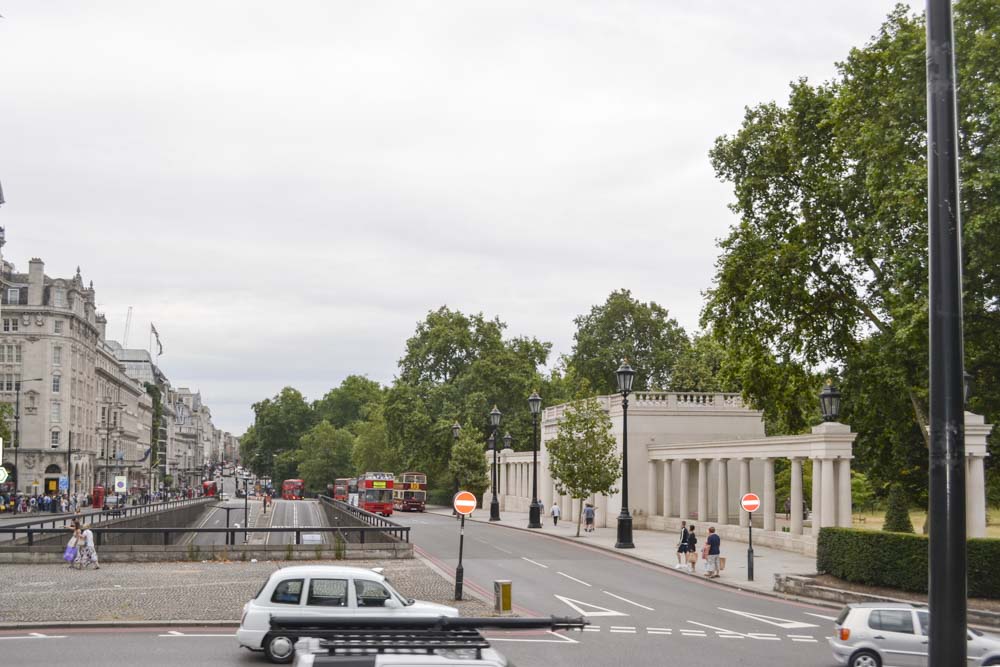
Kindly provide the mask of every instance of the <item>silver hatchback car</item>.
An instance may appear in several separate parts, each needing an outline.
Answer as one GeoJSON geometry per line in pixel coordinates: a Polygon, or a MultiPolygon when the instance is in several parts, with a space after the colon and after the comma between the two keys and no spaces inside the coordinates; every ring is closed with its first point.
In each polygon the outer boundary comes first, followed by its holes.
{"type": "MultiPolygon", "coordinates": [[[[837,664],[852,667],[924,667],[928,664],[928,640],[929,614],[927,609],[904,603],[866,603],[847,605],[835,620],[835,634],[829,640],[837,664]]],[[[968,665],[1000,665],[1000,637],[968,629],[968,665]]]]}

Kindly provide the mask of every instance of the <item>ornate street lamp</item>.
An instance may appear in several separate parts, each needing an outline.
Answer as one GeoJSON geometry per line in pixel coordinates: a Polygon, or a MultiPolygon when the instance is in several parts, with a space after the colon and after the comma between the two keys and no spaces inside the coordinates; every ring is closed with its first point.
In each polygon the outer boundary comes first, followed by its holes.
{"type": "Polygon", "coordinates": [[[823,420],[827,422],[836,422],[840,415],[841,394],[833,384],[828,381],[827,386],[825,386],[819,396],[823,420]]]}
{"type": "Polygon", "coordinates": [[[628,501],[628,454],[627,421],[628,396],[631,392],[636,372],[625,360],[616,372],[618,389],[622,397],[623,421],[623,466],[622,505],[617,524],[617,537],[616,548],[635,548],[632,536],[632,518],[629,512],[628,501]]]}
{"type": "Polygon", "coordinates": [[[532,445],[533,449],[532,474],[532,498],[529,510],[529,522],[528,527],[532,529],[538,529],[543,528],[540,519],[540,509],[537,492],[537,467],[538,439],[537,429],[539,412],[540,412],[542,401],[536,390],[528,399],[529,407],[532,415],[533,429],[532,445]]]}
{"type": "Polygon", "coordinates": [[[498,461],[497,442],[498,438],[497,433],[501,420],[502,414],[495,405],[489,414],[489,420],[491,428],[491,434],[490,439],[494,457],[493,490],[490,507],[490,515],[489,522],[500,521],[500,507],[498,497],[498,461]]]}

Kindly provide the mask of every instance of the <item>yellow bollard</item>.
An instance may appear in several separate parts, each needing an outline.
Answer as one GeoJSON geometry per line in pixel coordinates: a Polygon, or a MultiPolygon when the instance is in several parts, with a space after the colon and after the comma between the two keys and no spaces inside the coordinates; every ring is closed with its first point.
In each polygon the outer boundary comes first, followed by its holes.
{"type": "Polygon", "coordinates": [[[512,609],[511,595],[512,585],[510,580],[494,580],[494,586],[495,608],[496,613],[511,613],[512,609]]]}

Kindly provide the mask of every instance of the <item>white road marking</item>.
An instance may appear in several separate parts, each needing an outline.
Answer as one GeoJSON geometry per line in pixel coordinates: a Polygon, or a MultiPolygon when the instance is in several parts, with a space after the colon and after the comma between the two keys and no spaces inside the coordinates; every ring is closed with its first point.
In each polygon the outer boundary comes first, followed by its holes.
{"type": "Polygon", "coordinates": [[[815,624],[752,613],[719,607],[720,610],[756,620],[785,629],[795,629],[820,627],[815,624]]]}
{"type": "Polygon", "coordinates": [[[498,637],[488,636],[487,638],[490,642],[499,641],[534,643],[570,643],[575,644],[580,642],[567,636],[559,634],[551,630],[546,633],[558,638],[558,640],[550,639],[536,639],[505,637],[498,637]]]}
{"type": "Polygon", "coordinates": [[[792,638],[793,643],[794,642],[815,643],[816,643],[819,641],[813,638],[792,638]]]}
{"type": "Polygon", "coordinates": [[[28,635],[22,636],[0,636],[0,640],[34,639],[62,639],[67,637],[65,636],[58,636],[46,635],[38,633],[29,633],[28,635]]]}
{"type": "Polygon", "coordinates": [[[602,629],[601,628],[600,626],[587,626],[583,628],[584,633],[585,632],[598,632],[602,629]]]}
{"type": "Polygon", "coordinates": [[[223,634],[201,633],[183,633],[175,631],[171,631],[165,634],[160,634],[159,637],[175,638],[180,637],[191,638],[189,637],[206,638],[232,638],[236,636],[235,633],[223,634]]]}
{"type": "Polygon", "coordinates": [[[557,574],[581,584],[591,588],[591,584],[571,576],[567,574],[557,570],[557,574]]]}
{"type": "Polygon", "coordinates": [[[513,552],[506,549],[498,546],[494,546],[495,549],[504,553],[511,555],[513,555],[513,552]]]}
{"type": "Polygon", "coordinates": [[[652,632],[671,632],[671,628],[649,627],[648,626],[647,631],[652,632]]]}
{"type": "Polygon", "coordinates": [[[775,641],[780,641],[780,638],[775,635],[767,633],[748,633],[748,636],[754,639],[762,640],[775,641]]]}
{"type": "Polygon", "coordinates": [[[586,616],[627,616],[628,614],[578,600],[558,595],[553,596],[566,604],[579,614],[586,616]],[[591,610],[590,612],[586,608],[591,610]]]}
{"type": "Polygon", "coordinates": [[[807,612],[803,612],[808,615],[823,619],[825,620],[834,621],[836,620],[836,617],[835,617],[807,612]]]}
{"type": "Polygon", "coordinates": [[[651,611],[655,611],[655,609],[627,599],[607,591],[602,591],[606,594],[610,596],[625,602],[644,609],[651,611]]]}
{"type": "Polygon", "coordinates": [[[623,633],[636,634],[636,630],[633,628],[625,629],[627,628],[617,629],[612,628],[610,631],[612,633],[623,633]]]}
{"type": "Polygon", "coordinates": [[[750,636],[745,634],[719,627],[688,620],[687,622],[691,624],[714,630],[721,636],[724,635],[746,637],[750,636]]]}
{"type": "Polygon", "coordinates": [[[522,556],[522,560],[524,560],[535,565],[543,568],[548,569],[548,566],[538,562],[522,556]]]}

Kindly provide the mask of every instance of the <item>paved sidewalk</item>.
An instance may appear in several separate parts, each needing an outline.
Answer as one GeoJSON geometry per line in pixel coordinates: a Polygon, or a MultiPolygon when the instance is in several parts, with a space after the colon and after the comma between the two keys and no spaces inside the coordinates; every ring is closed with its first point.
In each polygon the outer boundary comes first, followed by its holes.
{"type": "MultiPolygon", "coordinates": [[[[724,539],[721,546],[722,555],[728,560],[721,577],[711,581],[745,590],[773,595],[774,574],[808,575],[816,573],[815,559],[805,555],[754,545],[754,582],[747,581],[747,543],[724,539]]],[[[679,540],[679,534],[648,530],[633,530],[634,549],[616,549],[614,545],[617,539],[616,528],[596,528],[593,533],[580,532],[580,538],[576,537],[577,524],[560,520],[557,527],[553,526],[551,517],[545,517],[542,529],[530,531],[573,541],[663,566],[672,567],[677,564],[676,545],[679,540]]],[[[500,525],[527,530],[528,513],[502,511],[500,525]]],[[[475,510],[469,519],[488,523],[489,508],[475,510]]],[[[707,533],[708,524],[698,523],[699,552],[707,533]]],[[[426,511],[451,516],[451,510],[443,507],[428,507],[426,511]]],[[[703,562],[699,555],[698,576],[703,573],[703,562]]]]}

